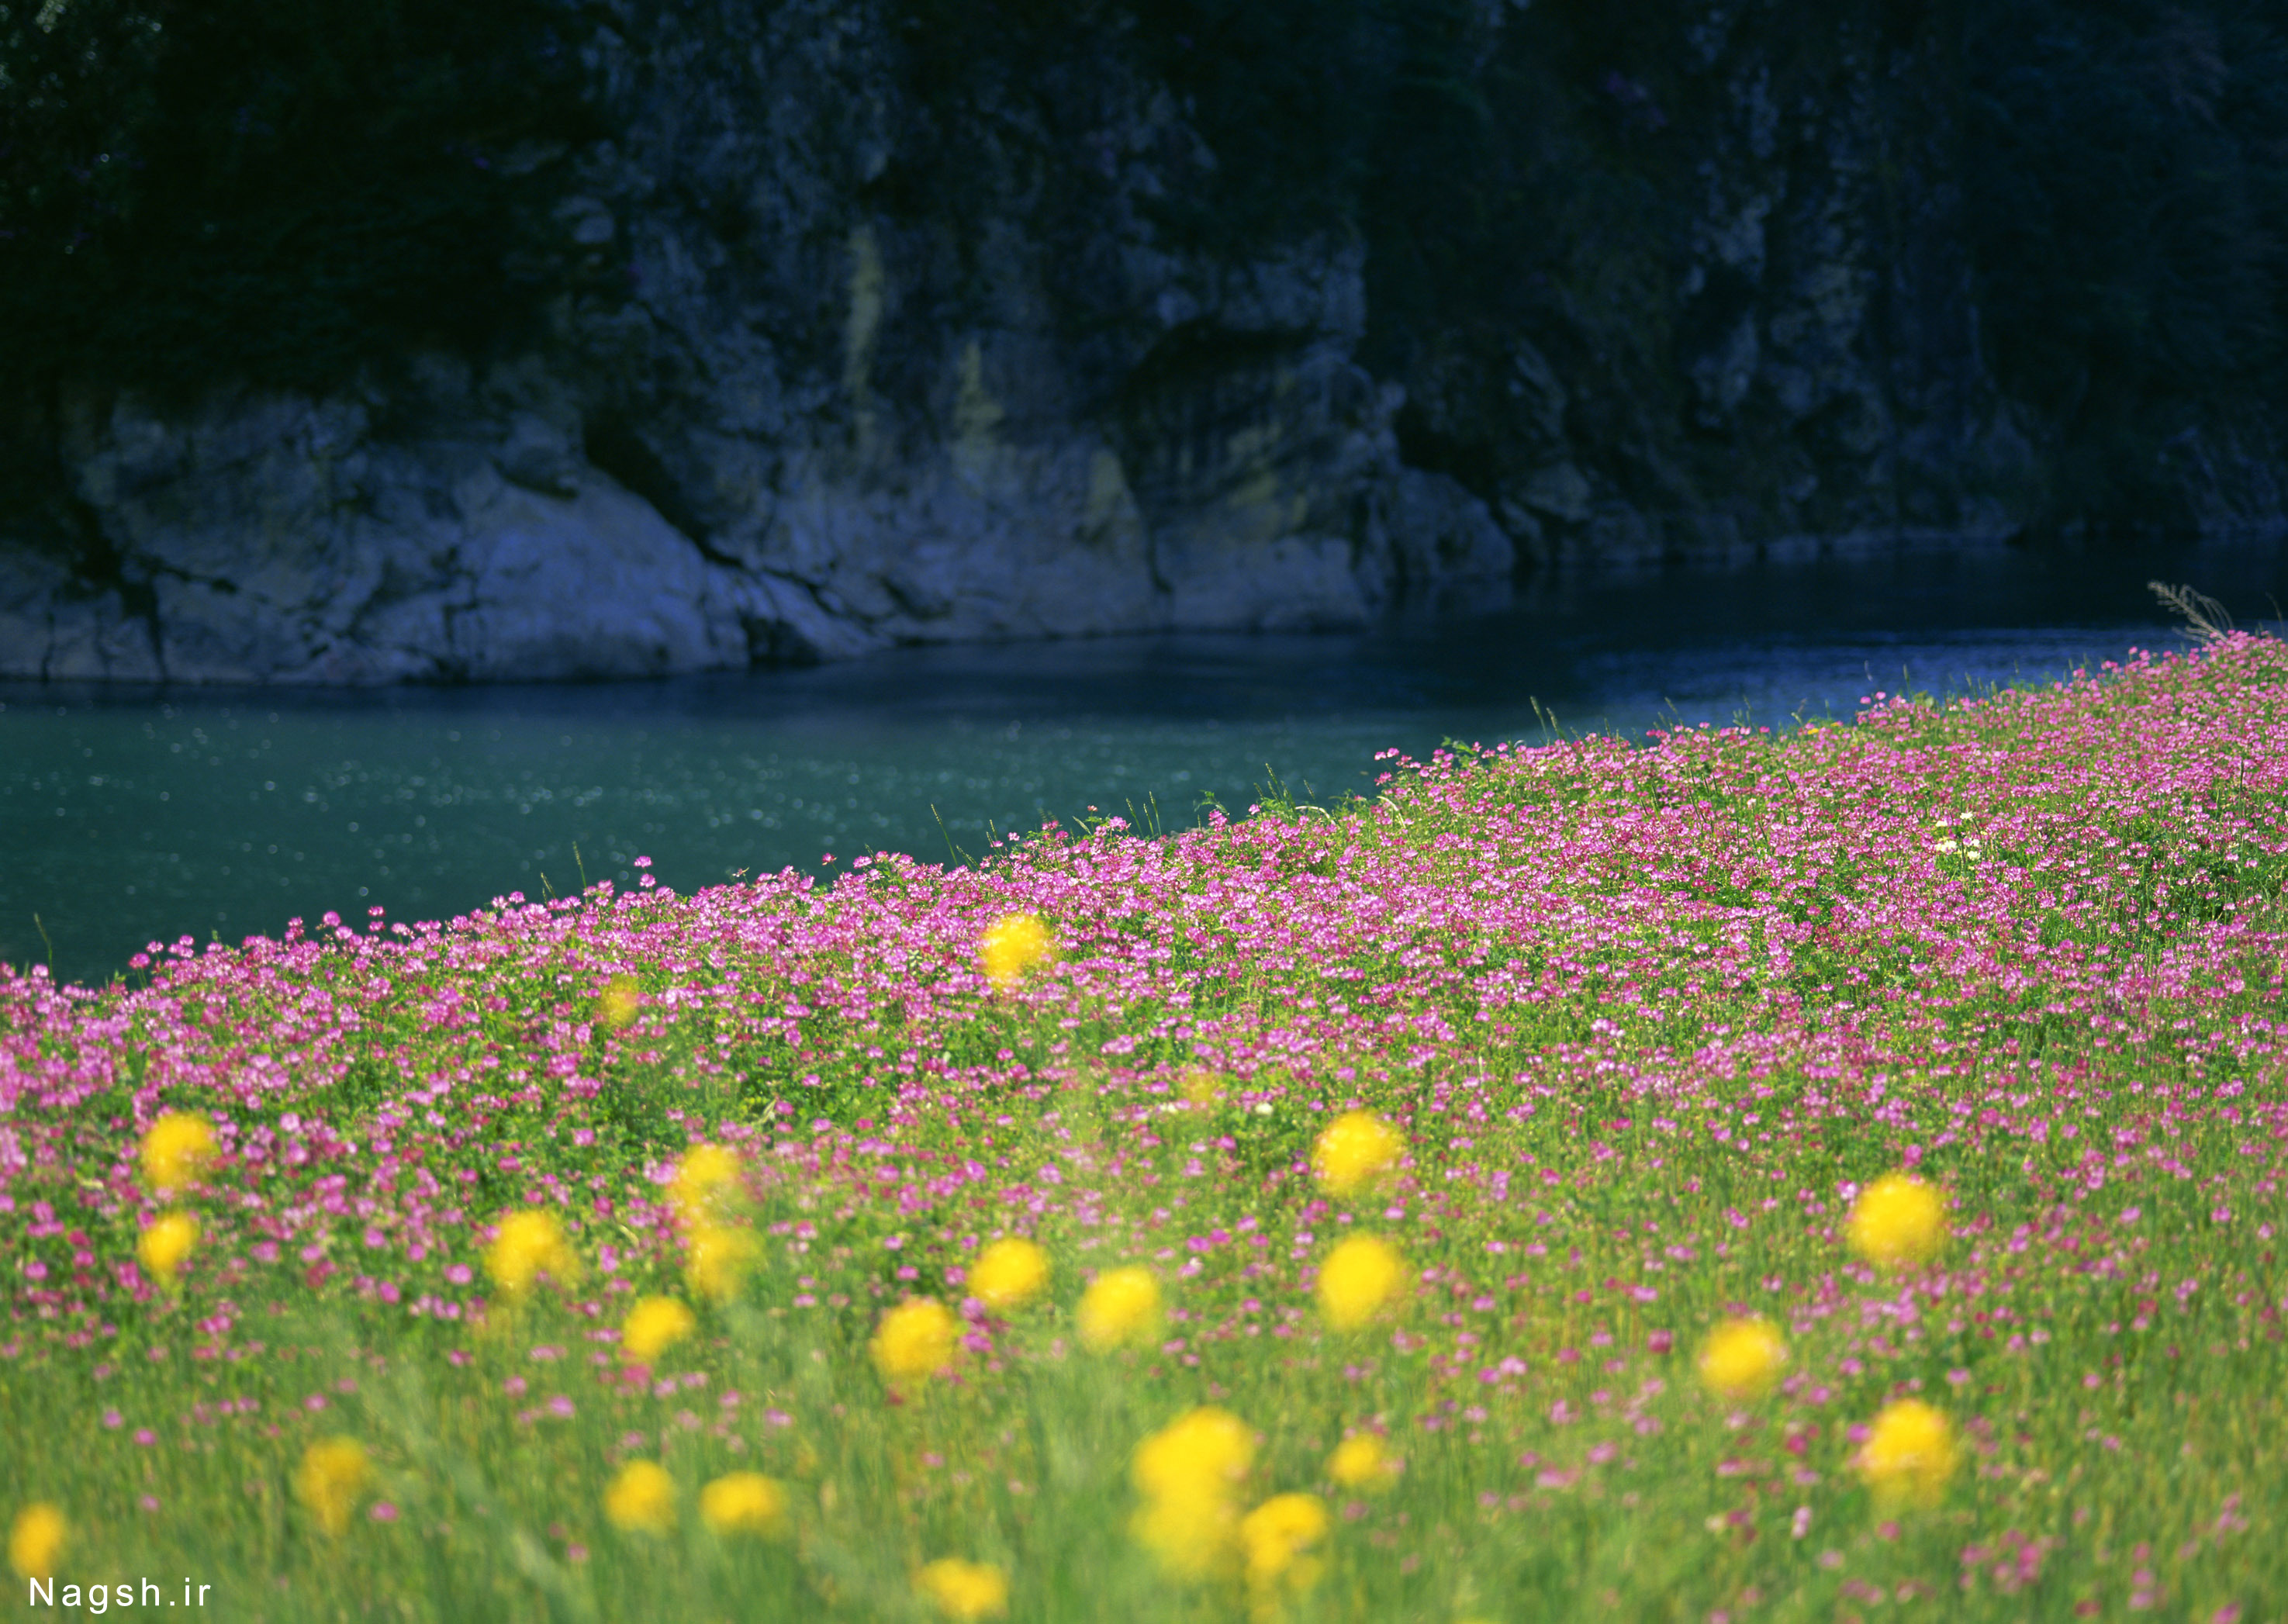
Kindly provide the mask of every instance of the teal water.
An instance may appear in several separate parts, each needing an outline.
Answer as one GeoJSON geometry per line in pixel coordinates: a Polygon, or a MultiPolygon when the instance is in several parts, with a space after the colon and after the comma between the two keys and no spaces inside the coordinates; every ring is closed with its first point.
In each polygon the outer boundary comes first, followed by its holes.
{"type": "Polygon", "coordinates": [[[1625,733],[1680,724],[1774,725],[1852,714],[1863,694],[2040,681],[2142,647],[2183,646],[2130,571],[2109,580],[2048,563],[2004,558],[1978,573],[1956,563],[1553,586],[1494,610],[1401,620],[1367,633],[1257,638],[1182,636],[898,651],[853,665],[648,683],[342,693],[0,685],[0,957],[83,981],[107,978],[148,942],[276,935],[290,917],[441,919],[515,891],[535,898],[605,878],[629,884],[640,854],[679,890],[791,865],[823,871],[878,850],[957,861],[985,852],[996,834],[1110,812],[1143,829],[1190,827],[1211,797],[1236,817],[1275,779],[1300,798],[1324,802],[1370,789],[1385,748],[1422,757],[1443,741],[1546,740],[1551,731],[1625,733]]]}

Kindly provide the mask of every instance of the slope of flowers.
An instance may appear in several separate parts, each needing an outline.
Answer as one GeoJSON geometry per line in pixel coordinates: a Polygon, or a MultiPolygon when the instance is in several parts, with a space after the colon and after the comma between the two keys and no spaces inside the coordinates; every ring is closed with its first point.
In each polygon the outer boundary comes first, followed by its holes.
{"type": "Polygon", "coordinates": [[[2288,1606],[2281,1161],[2288,1138],[2288,648],[2248,636],[1975,702],[1876,698],[1853,725],[1780,737],[1734,729],[1395,760],[1377,799],[1332,810],[1281,804],[1163,840],[1043,831],[964,871],[877,853],[825,888],[791,872],[685,898],[651,882],[417,924],[326,922],[234,949],[155,945],[136,985],[96,991],[0,972],[0,1439],[16,1496],[65,1518],[59,1575],[211,1575],[248,1615],[706,1616],[724,1604],[853,1616],[1417,1619],[1851,1615],[2268,1617],[2288,1606]]]}

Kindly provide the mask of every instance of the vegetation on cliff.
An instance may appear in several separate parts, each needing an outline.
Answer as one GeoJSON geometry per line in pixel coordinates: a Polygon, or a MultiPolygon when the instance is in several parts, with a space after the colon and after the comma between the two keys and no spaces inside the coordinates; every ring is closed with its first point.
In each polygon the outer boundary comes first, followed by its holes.
{"type": "Polygon", "coordinates": [[[13,0],[0,8],[0,376],[9,391],[58,377],[181,390],[234,378],[314,388],[343,383],[360,364],[425,341],[475,348],[509,335],[556,270],[535,251],[545,189],[520,184],[512,155],[525,143],[597,134],[580,97],[576,18],[532,3],[471,8],[434,0],[326,0],[285,8],[256,1],[182,6],[155,0],[13,0]]]}
{"type": "MultiPolygon", "coordinates": [[[[1096,274],[1088,245],[1116,164],[1101,146],[1097,92],[1116,82],[1164,91],[1174,116],[1153,210],[1165,240],[1236,259],[1280,245],[1366,248],[1368,368],[1408,385],[1405,450],[1494,501],[1522,425],[1508,346],[1528,340],[1563,377],[1573,430],[1621,483],[1689,500],[1728,478],[1795,487],[1885,428],[1847,402],[1809,417],[1734,400],[1719,377],[1764,255],[1711,246],[1710,166],[1728,142],[1774,171],[1768,194],[1808,165],[1879,174],[1883,207],[1847,257],[1898,273],[1847,296],[1884,305],[1885,355],[1861,357],[1876,394],[2001,389],[2042,456],[2026,516],[2165,521],[2197,432],[2264,440],[2258,404],[2279,392],[2288,284],[2288,44],[2277,4],[2010,0],[1982,5],[1778,0],[1697,9],[1658,0],[1485,5],[1474,0],[1134,0],[1080,5],[889,0],[850,22],[878,52],[898,139],[851,207],[941,224],[982,252],[986,176],[1023,172],[1038,229],[1061,234],[1076,281],[1096,274]],[[1906,267],[1958,263],[1978,311],[1927,309],[1906,267]]],[[[427,1],[179,8],[156,0],[6,0],[0,17],[0,400],[19,427],[44,421],[61,381],[194,390],[224,377],[322,388],[426,343],[472,352],[531,342],[535,313],[559,295],[611,302],[629,291],[614,255],[570,251],[551,208],[571,183],[562,155],[609,134],[587,49],[603,30],[643,38],[646,7],[520,4],[472,11],[427,1]]],[[[1814,229],[1764,199],[1724,203],[1763,234],[1814,229]]],[[[1787,508],[1787,522],[1846,522],[1807,494],[1787,508]]],[[[1085,345],[1095,313],[1073,289],[1070,340],[1085,345]]]]}

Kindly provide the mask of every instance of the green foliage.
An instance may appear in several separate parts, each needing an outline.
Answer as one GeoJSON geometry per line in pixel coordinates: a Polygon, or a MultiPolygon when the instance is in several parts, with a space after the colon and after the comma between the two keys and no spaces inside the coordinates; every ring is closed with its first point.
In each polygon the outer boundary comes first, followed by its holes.
{"type": "Polygon", "coordinates": [[[440,0],[307,0],[288,6],[250,0],[179,8],[147,0],[6,0],[0,11],[0,391],[16,397],[69,378],[188,391],[228,377],[309,386],[338,382],[361,363],[425,341],[478,349],[528,313],[557,272],[544,257],[510,268],[537,226],[529,158],[586,131],[571,39],[536,0],[470,8],[440,0]]]}
{"type": "Polygon", "coordinates": [[[2288,212],[2288,59],[2276,6],[2184,7],[2152,0],[2013,0],[2011,4],[1970,8],[1962,55],[1969,69],[1964,178],[1991,359],[2006,387],[2061,426],[2066,446],[2057,498],[2067,517],[2151,506],[2167,473],[2159,446],[2192,421],[2202,400],[2245,400],[2278,389],[2288,264],[2282,257],[2288,212]]]}
{"type": "Polygon", "coordinates": [[[1229,249],[1330,228],[1345,231],[1355,216],[1357,190],[1371,160],[1372,113],[1392,92],[1393,45],[1406,25],[1370,0],[1162,0],[1133,8],[1141,67],[1168,85],[1215,161],[1214,170],[1162,207],[1162,219],[1196,241],[1229,249]]]}
{"type": "MultiPolygon", "coordinates": [[[[1707,198],[1698,168],[1740,112],[1731,59],[1765,73],[1775,105],[1831,109],[1871,85],[1864,63],[1896,63],[1879,99],[1912,233],[1958,232],[1974,264],[1986,358],[2005,390],[2051,429],[2053,518],[2155,514],[2173,499],[2173,445],[2279,393],[2288,286],[2288,52],[2276,0],[2016,0],[1947,7],[1782,0],[1713,22],[1660,0],[1553,0],[1491,8],[1474,0],[886,0],[895,140],[862,205],[952,229],[957,274],[917,310],[963,297],[994,217],[1024,196],[1073,340],[1123,376],[1139,358],[1106,330],[1128,319],[1109,210],[1117,194],[1169,244],[1232,261],[1291,244],[1363,246],[1370,321],[1361,360],[1413,393],[1399,427],[1409,457],[1489,487],[1513,384],[1504,357],[1521,336],[1543,347],[1570,391],[1567,433],[1674,486],[1661,450],[1689,420],[1681,366],[1738,320],[1757,289],[1720,265],[1691,301],[1674,291],[1707,198]],[[1141,119],[1150,151],[1125,150],[1141,119]]],[[[550,0],[468,8],[440,0],[228,0],[187,9],[159,0],[0,0],[0,416],[39,423],[63,379],[188,392],[226,378],[322,388],[424,343],[478,353],[523,330],[545,299],[569,288],[614,292],[616,270],[568,264],[548,216],[557,159],[603,130],[579,59],[593,15],[550,0]]],[[[0,471],[15,486],[45,476],[30,464],[0,471]]],[[[1720,478],[1749,479],[1729,442],[1720,478]]]]}

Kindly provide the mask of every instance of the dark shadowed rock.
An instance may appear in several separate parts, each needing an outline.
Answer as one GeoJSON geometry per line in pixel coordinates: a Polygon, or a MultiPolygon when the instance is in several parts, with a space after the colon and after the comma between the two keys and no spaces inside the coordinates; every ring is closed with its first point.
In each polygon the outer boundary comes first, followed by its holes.
{"type": "MultiPolygon", "coordinates": [[[[1357,626],[1394,602],[1532,569],[1737,563],[2004,537],[2025,522],[2051,432],[2002,397],[1986,373],[1960,216],[1958,111],[1942,33],[1845,5],[1807,33],[1799,12],[1719,4],[1682,25],[1661,93],[1597,63],[1585,92],[1517,42],[1538,12],[1474,7],[1467,59],[1510,75],[1491,115],[1526,131],[1510,148],[1551,168],[1501,182],[1578,187],[1593,202],[1487,273],[1465,320],[1374,323],[1370,290],[1395,289],[1408,245],[1337,218],[1219,236],[1183,224],[1226,158],[1121,31],[1077,16],[1038,83],[979,78],[928,100],[896,6],[799,0],[768,7],[616,0],[592,11],[585,60],[602,139],[511,152],[503,168],[561,180],[538,229],[571,275],[540,332],[484,360],[433,352],[322,397],[217,388],[187,409],[66,385],[52,434],[74,537],[0,543],[0,675],[345,684],[630,676],[846,658],[897,644],[1150,631],[1357,626]]],[[[2236,439],[2189,430],[2173,454],[2198,523],[2279,514],[2280,457],[2258,424],[2236,439]]]]}

